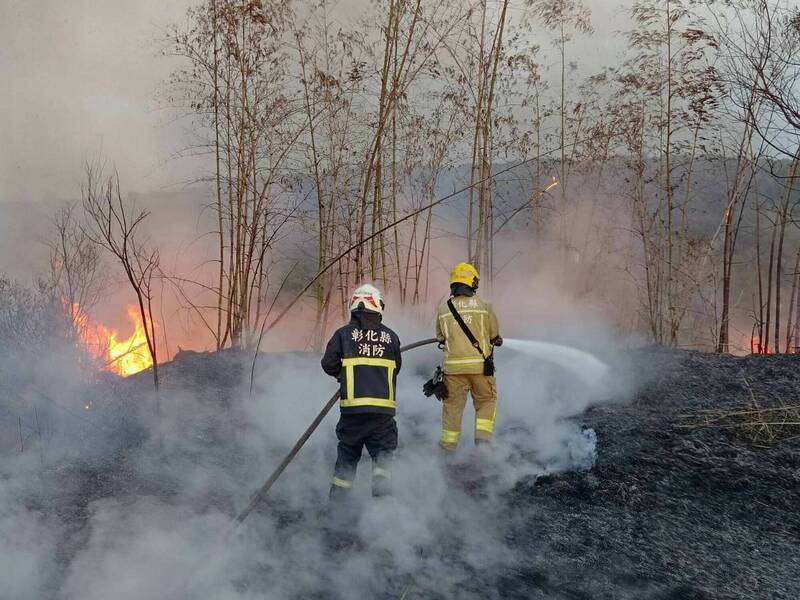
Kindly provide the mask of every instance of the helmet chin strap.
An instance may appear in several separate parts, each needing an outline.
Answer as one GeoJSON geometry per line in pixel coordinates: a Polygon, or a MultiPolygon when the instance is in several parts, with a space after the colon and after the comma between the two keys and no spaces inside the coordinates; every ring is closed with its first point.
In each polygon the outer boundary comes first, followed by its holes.
{"type": "MultiPolygon", "coordinates": [[[[365,313],[377,315],[382,317],[382,314],[372,309],[366,307],[365,302],[361,301],[358,306],[350,311],[352,313],[365,313]]],[[[381,305],[382,311],[385,307],[382,301],[381,305]]]]}

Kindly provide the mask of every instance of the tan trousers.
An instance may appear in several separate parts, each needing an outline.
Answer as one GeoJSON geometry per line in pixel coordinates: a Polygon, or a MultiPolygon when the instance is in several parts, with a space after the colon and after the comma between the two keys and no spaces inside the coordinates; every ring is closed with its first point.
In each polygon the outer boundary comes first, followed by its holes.
{"type": "Polygon", "coordinates": [[[476,413],[475,426],[475,440],[491,441],[493,435],[495,422],[497,397],[495,377],[475,374],[460,374],[456,375],[444,374],[444,381],[448,391],[448,398],[442,402],[442,434],[440,443],[441,447],[450,450],[455,449],[458,444],[461,432],[462,419],[468,393],[471,393],[476,413]]]}

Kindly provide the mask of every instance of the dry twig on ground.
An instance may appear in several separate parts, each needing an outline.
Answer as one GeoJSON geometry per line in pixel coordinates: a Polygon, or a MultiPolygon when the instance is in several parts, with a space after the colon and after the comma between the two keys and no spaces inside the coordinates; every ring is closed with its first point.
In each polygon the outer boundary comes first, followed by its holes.
{"type": "Polygon", "coordinates": [[[679,415],[685,421],[676,426],[681,429],[694,430],[703,428],[726,429],[756,445],[769,445],[783,442],[800,437],[800,404],[787,404],[780,398],[764,399],[760,403],[746,378],[743,382],[748,392],[750,401],[739,410],[722,409],[714,409],[700,410],[693,414],[679,415]]]}

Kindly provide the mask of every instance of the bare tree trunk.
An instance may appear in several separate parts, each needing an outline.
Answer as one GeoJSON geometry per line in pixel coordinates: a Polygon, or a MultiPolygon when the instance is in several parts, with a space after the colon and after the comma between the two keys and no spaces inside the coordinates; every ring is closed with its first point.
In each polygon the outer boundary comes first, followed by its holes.
{"type": "Polygon", "coordinates": [[[775,258],[777,223],[772,223],[772,229],[768,267],[766,306],[766,314],[764,324],[763,353],[770,354],[770,332],[771,318],[773,271],[775,258]]]}
{"type": "Polygon", "coordinates": [[[786,342],[785,347],[786,353],[792,353],[793,343],[794,343],[795,352],[800,343],[797,337],[797,323],[793,321],[795,309],[795,307],[800,301],[798,298],[798,284],[800,281],[800,248],[798,248],[794,270],[792,274],[792,284],[788,312],[786,338],[786,342]]]}
{"type": "Polygon", "coordinates": [[[667,24],[666,28],[667,62],[666,70],[667,80],[667,102],[665,120],[666,132],[665,149],[665,185],[667,200],[667,279],[666,286],[670,328],[671,329],[670,342],[673,346],[677,344],[677,333],[673,325],[676,317],[675,313],[674,280],[673,214],[674,204],[671,173],[672,167],[671,161],[672,127],[673,78],[672,63],[672,25],[671,0],[666,0],[666,14],[667,24]]]}
{"type": "MultiPolygon", "coordinates": [[[[797,294],[795,302],[794,338],[795,346],[795,353],[800,354],[800,266],[799,264],[795,274],[795,285],[797,294]]],[[[800,249],[798,249],[798,260],[800,260],[800,249]]]]}
{"type": "Polygon", "coordinates": [[[785,191],[784,200],[781,207],[779,215],[779,225],[780,229],[777,253],[775,279],[776,279],[775,302],[775,353],[780,353],[780,326],[781,304],[781,291],[783,280],[783,261],[785,230],[789,215],[789,210],[791,197],[800,161],[800,150],[799,148],[791,166],[791,174],[785,191]]]}
{"type": "MultiPolygon", "coordinates": [[[[383,62],[381,73],[381,88],[379,98],[378,123],[383,122],[386,118],[387,98],[390,76],[390,68],[393,64],[394,38],[398,35],[399,21],[399,3],[394,0],[390,0],[388,19],[384,34],[385,40],[383,62]]],[[[384,138],[383,128],[379,127],[375,141],[376,152],[375,157],[376,164],[374,170],[374,192],[372,206],[371,233],[378,231],[382,226],[383,196],[383,170],[384,138]]],[[[385,286],[385,257],[383,253],[383,236],[375,236],[370,243],[370,276],[373,281],[377,279],[376,253],[380,250],[382,262],[384,269],[383,278],[385,286]]],[[[397,77],[393,74],[392,81],[397,77]]]]}
{"type": "Polygon", "coordinates": [[[761,211],[760,204],[756,200],[756,248],[757,270],[758,304],[757,326],[758,332],[758,344],[757,353],[762,354],[764,338],[764,308],[763,275],[761,249],[761,211]]]}
{"type": "Polygon", "coordinates": [[[215,138],[214,144],[215,158],[215,175],[217,206],[219,257],[217,307],[216,347],[219,351],[224,344],[222,329],[222,316],[224,311],[223,302],[223,286],[225,271],[222,190],[220,155],[219,104],[219,85],[218,81],[219,69],[219,52],[217,39],[218,33],[217,11],[216,0],[211,0],[212,16],[213,58],[213,89],[214,132],[215,138]]]}
{"type": "Polygon", "coordinates": [[[483,278],[491,284],[493,280],[492,266],[491,262],[493,241],[492,218],[493,207],[491,191],[492,125],[494,97],[499,61],[502,51],[503,37],[509,0],[504,0],[497,25],[491,49],[487,60],[491,60],[491,72],[488,82],[482,81],[481,86],[487,85],[487,98],[484,116],[481,118],[482,138],[481,148],[480,173],[479,208],[478,243],[475,251],[478,269],[482,274],[483,278]]]}
{"type": "Polygon", "coordinates": [[[728,194],[728,204],[724,221],[722,316],[720,324],[717,352],[729,352],[730,337],[729,332],[731,284],[732,271],[736,242],[743,217],[744,211],[751,185],[756,174],[755,170],[758,158],[746,160],[745,154],[750,146],[754,130],[747,123],[739,150],[733,185],[728,194]],[[744,182],[745,171],[750,171],[750,178],[745,186],[744,182]],[[734,227],[734,215],[738,209],[738,216],[734,227]]]}
{"type": "Polygon", "coordinates": [[[366,167],[362,188],[360,192],[360,207],[358,213],[358,237],[360,245],[357,249],[355,258],[356,268],[356,277],[360,279],[364,277],[364,250],[362,246],[364,242],[373,240],[373,236],[367,235],[365,230],[367,215],[367,198],[373,187],[373,179],[376,175],[376,168],[380,166],[379,162],[382,149],[382,137],[388,121],[387,115],[391,114],[402,93],[402,89],[407,85],[406,75],[413,76],[408,71],[411,54],[411,47],[415,32],[419,22],[421,0],[416,0],[407,34],[406,41],[397,71],[397,75],[392,79],[391,86],[379,103],[379,113],[375,131],[365,163],[366,167]]]}
{"type": "Polygon", "coordinates": [[[733,206],[729,205],[726,210],[723,249],[723,281],[722,304],[722,311],[717,350],[718,353],[727,353],[729,350],[729,312],[731,281],[731,265],[733,256],[732,245],[733,206]]]}
{"type": "MultiPolygon", "coordinates": [[[[476,82],[477,90],[477,96],[475,108],[475,124],[470,171],[469,205],[468,210],[467,231],[468,259],[472,262],[476,262],[481,250],[480,219],[477,232],[474,224],[475,202],[475,184],[481,177],[475,173],[479,172],[478,165],[478,160],[480,149],[483,117],[483,105],[485,85],[485,40],[486,12],[487,4],[486,0],[481,0],[481,30],[479,40],[478,69],[476,82]],[[473,253],[473,231],[477,234],[473,253]]],[[[479,191],[478,196],[479,205],[481,200],[481,195],[479,191]]]]}
{"type": "Polygon", "coordinates": [[[102,189],[98,188],[103,174],[97,169],[87,165],[86,170],[86,183],[83,189],[83,206],[87,219],[86,236],[95,244],[112,254],[120,264],[136,297],[147,346],[151,358],[154,384],[157,400],[159,384],[157,348],[152,306],[153,298],[152,282],[154,273],[159,270],[159,256],[157,251],[148,250],[138,243],[136,234],[139,226],[150,214],[144,210],[131,215],[123,202],[118,176],[109,177],[102,189]]]}
{"type": "MultiPolygon", "coordinates": [[[[561,165],[561,188],[562,210],[566,210],[566,199],[568,176],[568,167],[566,161],[566,43],[563,17],[560,21],[560,37],[559,44],[561,61],[560,80],[560,141],[561,147],[560,151],[561,165]]],[[[566,236],[566,230],[562,233],[566,236]]]]}

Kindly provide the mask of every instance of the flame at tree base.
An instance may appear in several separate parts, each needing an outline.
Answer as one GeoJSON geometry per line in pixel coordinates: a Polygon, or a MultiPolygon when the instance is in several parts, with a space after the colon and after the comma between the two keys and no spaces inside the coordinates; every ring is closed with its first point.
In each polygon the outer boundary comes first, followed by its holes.
{"type": "Polygon", "coordinates": [[[105,369],[123,376],[128,376],[144,370],[152,366],[153,362],[148,349],[147,340],[143,323],[137,307],[129,304],[126,308],[128,319],[134,326],[134,332],[125,339],[121,339],[118,331],[102,324],[91,321],[86,314],[79,310],[75,312],[82,343],[93,358],[103,362],[105,369]]]}
{"type": "Polygon", "coordinates": [[[755,354],[760,354],[764,355],[769,354],[773,354],[772,348],[768,346],[764,346],[762,341],[758,335],[753,335],[750,341],[750,353],[755,354]]]}

